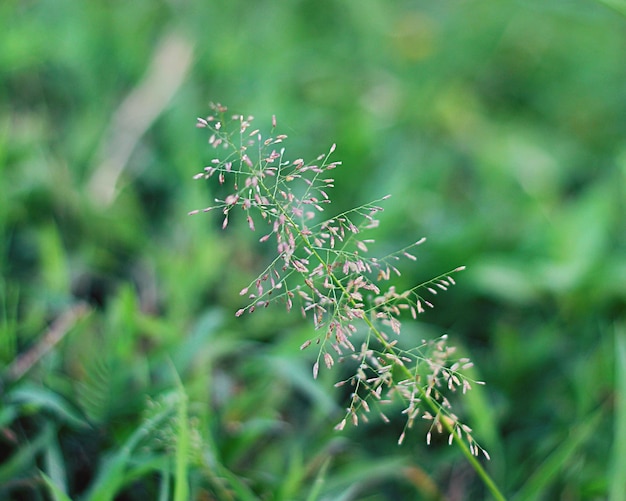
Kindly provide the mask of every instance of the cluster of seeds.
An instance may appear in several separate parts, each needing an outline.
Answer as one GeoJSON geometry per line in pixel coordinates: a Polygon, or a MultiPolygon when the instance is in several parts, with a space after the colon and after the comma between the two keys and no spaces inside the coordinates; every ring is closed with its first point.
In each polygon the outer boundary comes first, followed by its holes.
{"type": "Polygon", "coordinates": [[[283,143],[288,136],[275,134],[276,118],[272,119],[272,135],[264,139],[259,129],[253,128],[251,116],[233,115],[227,118],[227,108],[218,104],[212,106],[214,115],[198,119],[197,126],[210,130],[209,142],[217,154],[195,179],[216,179],[225,194],[208,207],[192,211],[190,215],[218,210],[222,217],[222,227],[226,228],[235,209],[242,210],[250,230],[261,232],[260,242],[273,241],[276,247],[275,258],[256,279],[240,292],[248,298],[248,305],[235,312],[238,316],[277,301],[283,302],[289,312],[297,306],[304,317],[312,317],[317,335],[301,345],[302,350],[313,344],[319,345],[319,353],[313,367],[313,375],[317,378],[321,362],[328,368],[347,357],[356,360],[357,369],[352,377],[337,384],[351,384],[354,388],[346,416],[336,428],[341,429],[349,422],[367,421],[373,403],[383,421],[389,420],[382,408],[397,396],[405,403],[406,431],[420,417],[432,422],[427,437],[429,442],[433,430],[464,438],[475,455],[482,450],[472,439],[469,428],[458,421],[442,391],[469,390],[471,381],[459,372],[472,366],[468,359],[453,360],[453,348],[447,346],[445,336],[408,351],[398,347],[397,336],[401,333],[402,319],[409,315],[414,319],[427,308],[433,308],[432,297],[454,285],[455,281],[451,275],[464,269],[460,267],[403,292],[397,292],[393,285],[383,286],[395,275],[401,275],[396,263],[401,259],[416,261],[414,249],[424,242],[423,238],[384,258],[369,257],[368,252],[373,240],[361,237],[364,232],[378,225],[377,214],[383,210],[380,205],[388,196],[326,219],[321,217],[330,201],[329,191],[335,186],[332,171],[342,163],[330,160],[336,145],[310,162],[287,159],[283,143]],[[357,351],[353,343],[359,331],[366,339],[357,351]]]}

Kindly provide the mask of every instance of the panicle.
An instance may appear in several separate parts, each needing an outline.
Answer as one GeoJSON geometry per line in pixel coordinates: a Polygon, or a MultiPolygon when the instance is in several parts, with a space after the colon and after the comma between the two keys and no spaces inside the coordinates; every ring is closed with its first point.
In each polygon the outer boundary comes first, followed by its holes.
{"type": "Polygon", "coordinates": [[[238,317],[281,301],[289,312],[295,307],[314,324],[316,336],[300,344],[301,351],[315,344],[320,348],[312,369],[313,378],[318,379],[320,364],[328,370],[348,359],[354,361],[356,368],[352,376],[336,385],[353,388],[349,406],[344,417],[334,428],[342,431],[348,422],[355,425],[375,418],[390,423],[385,407],[396,401],[403,402],[404,428],[398,439],[399,446],[405,441],[407,432],[418,418],[431,422],[425,440],[431,444],[432,433],[447,433],[450,443],[457,437],[467,442],[472,453],[488,455],[473,440],[470,428],[463,425],[453,413],[446,394],[465,393],[481,381],[472,381],[462,373],[473,366],[467,358],[454,359],[454,349],[448,345],[446,336],[408,348],[402,334],[402,327],[435,306],[427,298],[439,297],[457,282],[450,275],[465,270],[464,265],[408,290],[400,291],[388,283],[394,275],[400,277],[402,268],[418,261],[416,248],[426,241],[424,237],[386,257],[371,257],[376,249],[376,241],[362,237],[365,230],[378,228],[383,203],[390,195],[339,214],[328,216],[335,180],[327,172],[340,166],[342,162],[329,160],[338,147],[335,143],[311,162],[288,156],[282,144],[288,139],[285,134],[276,134],[277,118],[272,114],[270,135],[266,137],[252,125],[254,117],[239,115],[226,116],[227,108],[218,103],[212,105],[213,116],[196,119],[196,127],[208,129],[208,141],[215,155],[194,179],[218,184],[219,193],[227,192],[210,207],[188,211],[189,215],[216,210],[222,214],[222,229],[245,220],[250,231],[261,230],[260,242],[272,242],[276,254],[262,273],[238,294],[248,298],[248,305],[237,310],[238,317]]]}

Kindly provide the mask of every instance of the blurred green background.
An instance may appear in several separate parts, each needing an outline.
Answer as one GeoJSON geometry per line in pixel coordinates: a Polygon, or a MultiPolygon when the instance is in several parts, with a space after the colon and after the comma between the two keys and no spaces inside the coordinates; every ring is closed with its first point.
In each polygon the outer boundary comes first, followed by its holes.
{"type": "Polygon", "coordinates": [[[233,313],[242,306],[238,291],[262,270],[265,251],[242,223],[222,232],[212,215],[188,217],[187,211],[211,205],[211,188],[191,179],[212,157],[204,132],[195,128],[195,117],[210,114],[210,101],[225,103],[232,112],[255,115],[258,126],[268,130],[274,113],[292,158],[312,158],[337,142],[334,211],[391,194],[376,234],[376,251],[390,251],[427,236],[414,267],[406,269],[397,286],[409,286],[463,264],[468,267],[454,288],[402,335],[410,339],[444,334],[477,364],[474,376],[488,383],[454,404],[493,459],[485,466],[508,499],[626,500],[626,35],[626,18],[602,3],[585,0],[343,1],[332,0],[228,1],[3,0],[0,4],[0,264],[0,365],[3,369],[0,408],[0,498],[5,499],[247,499],[286,500],[489,499],[464,457],[443,439],[426,447],[426,427],[414,429],[403,446],[395,445],[404,422],[373,423],[340,433],[332,431],[347,397],[332,387],[341,369],[310,379],[311,355],[297,349],[313,328],[279,309],[236,320],[233,313]]]}

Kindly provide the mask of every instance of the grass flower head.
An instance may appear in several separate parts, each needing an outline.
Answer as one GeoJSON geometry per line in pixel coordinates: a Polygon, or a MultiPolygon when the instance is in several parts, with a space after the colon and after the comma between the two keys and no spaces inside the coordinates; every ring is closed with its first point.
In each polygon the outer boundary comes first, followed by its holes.
{"type": "Polygon", "coordinates": [[[367,230],[378,226],[383,203],[389,195],[330,217],[325,214],[335,183],[332,172],[342,164],[333,158],[335,143],[312,161],[289,157],[284,146],[287,136],[276,132],[277,122],[273,116],[270,135],[266,137],[253,125],[253,116],[229,115],[225,106],[212,105],[213,115],[197,120],[197,126],[208,130],[208,141],[215,153],[214,157],[194,179],[216,181],[225,193],[208,207],[191,211],[191,215],[206,212],[218,212],[225,230],[236,210],[243,214],[250,230],[259,233],[259,241],[270,243],[276,248],[272,261],[241,293],[248,302],[236,312],[237,317],[280,301],[289,312],[295,308],[312,321],[316,335],[302,344],[301,349],[318,346],[318,353],[311,372],[316,379],[322,366],[331,369],[337,361],[352,360],[356,369],[353,375],[336,386],[351,385],[351,398],[344,417],[335,428],[342,430],[347,423],[367,422],[373,413],[387,423],[388,404],[397,399],[403,402],[405,429],[398,440],[401,444],[407,431],[418,420],[430,422],[426,438],[429,443],[433,432],[448,433],[450,443],[456,439],[464,440],[473,455],[484,452],[472,438],[471,429],[458,420],[446,395],[452,392],[466,393],[475,383],[462,374],[472,363],[466,358],[456,359],[445,335],[410,349],[401,348],[397,342],[407,317],[413,320],[433,305],[433,297],[455,284],[454,275],[465,268],[459,267],[407,290],[397,291],[392,279],[400,275],[399,260],[416,261],[417,247],[426,242],[423,237],[387,256],[374,258],[369,251],[373,240],[366,238],[367,230]]]}

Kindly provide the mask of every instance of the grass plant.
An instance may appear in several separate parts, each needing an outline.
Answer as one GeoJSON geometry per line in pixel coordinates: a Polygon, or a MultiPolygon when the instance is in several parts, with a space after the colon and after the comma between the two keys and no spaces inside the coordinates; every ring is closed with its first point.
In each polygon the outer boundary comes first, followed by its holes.
{"type": "MultiPolygon", "coordinates": [[[[396,499],[488,500],[490,492],[468,461],[485,468],[507,499],[623,500],[626,461],[624,318],[626,304],[626,214],[624,0],[481,0],[464,2],[0,2],[0,499],[85,501],[98,496],[130,501],[166,499],[383,501],[396,499]],[[208,180],[190,181],[206,155],[207,167],[214,156],[239,166],[240,150],[207,147],[207,127],[194,131],[194,110],[206,110],[209,93],[239,110],[254,110],[270,131],[271,112],[281,117],[280,128],[289,132],[288,149],[326,168],[340,155],[345,164],[287,182],[304,213],[274,233],[270,206],[229,209],[228,231],[221,230],[228,195],[249,199],[244,180],[251,177],[245,161],[239,174],[214,172],[208,180]],[[408,429],[415,366],[425,386],[438,341],[458,348],[444,364],[470,356],[475,366],[464,370],[472,389],[440,392],[454,407],[430,409],[421,395],[420,414],[408,429]],[[454,412],[493,458],[472,455],[465,435],[433,432],[423,413],[454,412]],[[444,294],[417,288],[406,298],[387,295],[393,285],[398,295],[429,279],[428,273],[468,265],[444,294]],[[310,255],[303,227],[320,234],[322,223],[389,192],[394,196],[346,213],[310,255]],[[349,319],[356,331],[344,334],[355,350],[338,342],[329,329],[355,308],[365,317],[349,319]],[[270,277],[241,296],[237,292],[271,263],[285,285],[273,290],[270,277]],[[372,270],[322,270],[322,275],[308,276],[322,262],[361,262],[372,270]],[[293,259],[276,261],[280,234],[297,242],[293,259]],[[340,146],[328,158],[314,159],[315,149],[330,138],[340,146]],[[381,383],[381,404],[372,385],[381,380],[380,365],[393,367],[389,385],[381,383]],[[423,234],[428,242],[386,261],[378,257],[413,244],[423,234]],[[216,206],[207,216],[184,217],[189,208],[216,206]],[[357,378],[366,351],[365,380],[357,378]],[[316,197],[322,212],[304,200],[316,197]]],[[[236,148],[259,137],[228,118],[236,148]]],[[[259,147],[245,150],[256,170],[259,147]]],[[[266,147],[279,153],[288,140],[266,147]]],[[[275,181],[271,174],[260,180],[269,188],[275,181]]]]}
{"type": "Polygon", "coordinates": [[[414,319],[432,305],[433,298],[456,283],[453,275],[465,269],[461,266],[401,292],[390,281],[391,277],[402,275],[396,264],[402,258],[416,262],[415,249],[424,242],[423,238],[385,257],[369,257],[369,249],[375,242],[362,234],[378,226],[377,214],[383,210],[380,205],[388,196],[319,221],[318,217],[332,201],[328,192],[336,182],[331,173],[342,163],[330,160],[336,145],[310,162],[289,158],[283,145],[288,136],[276,132],[276,118],[272,117],[272,130],[268,138],[252,125],[253,116],[229,115],[225,105],[212,104],[213,115],[198,119],[197,127],[209,129],[208,142],[217,154],[195,179],[200,180],[217,180],[225,194],[208,207],[191,211],[190,215],[217,211],[222,219],[221,228],[226,229],[232,217],[244,216],[250,231],[263,224],[261,242],[274,241],[276,252],[269,265],[241,292],[250,302],[235,313],[238,317],[277,302],[283,303],[288,313],[294,308],[313,321],[317,335],[301,344],[301,351],[314,345],[319,348],[311,371],[317,380],[321,365],[331,370],[336,361],[353,360],[356,368],[354,374],[335,384],[351,386],[351,394],[345,417],[336,425],[335,430],[343,430],[347,423],[369,422],[372,412],[385,422],[390,421],[385,408],[396,398],[402,400],[405,425],[398,439],[399,446],[417,419],[431,423],[425,439],[429,445],[433,433],[447,433],[449,443],[458,446],[496,499],[505,499],[475,457],[479,454],[489,459],[489,455],[473,438],[471,428],[460,421],[445,393],[460,389],[463,394],[480,381],[471,381],[463,372],[473,366],[468,358],[453,359],[455,348],[450,346],[445,335],[406,350],[397,343],[407,313],[414,319]]]}

